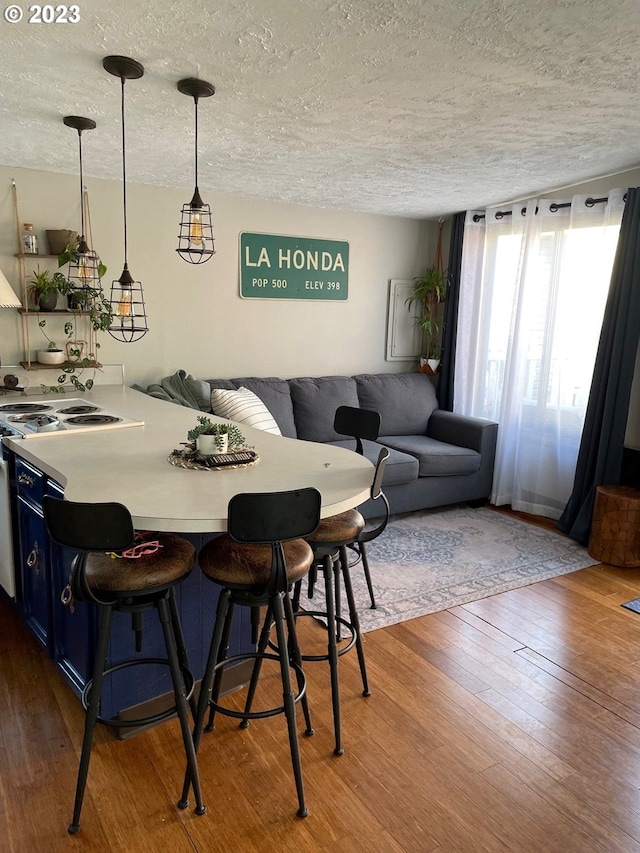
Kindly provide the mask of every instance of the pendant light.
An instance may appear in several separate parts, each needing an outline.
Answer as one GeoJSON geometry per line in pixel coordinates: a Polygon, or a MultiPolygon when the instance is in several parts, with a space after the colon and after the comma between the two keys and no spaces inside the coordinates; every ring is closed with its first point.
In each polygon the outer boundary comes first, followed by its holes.
{"type": "Polygon", "coordinates": [[[209,205],[203,203],[198,189],[198,102],[199,98],[212,96],[215,92],[214,86],[204,81],[194,78],[187,78],[177,82],[177,87],[180,92],[194,98],[195,124],[195,189],[191,201],[187,204],[183,205],[180,224],[179,244],[176,250],[182,259],[193,264],[199,264],[207,261],[215,254],[213,229],[211,221],[211,214],[209,205]]]}
{"type": "Polygon", "coordinates": [[[88,118],[77,116],[65,116],[62,123],[78,131],[81,220],[81,235],[76,250],[72,251],[69,265],[68,278],[72,287],[70,296],[73,296],[73,291],[88,291],[94,296],[101,295],[102,290],[100,270],[101,262],[95,251],[89,247],[85,236],[87,232],[85,226],[85,194],[83,183],[82,131],[95,129],[96,122],[88,118]]]}
{"type": "Polygon", "coordinates": [[[148,328],[142,283],[133,279],[128,267],[126,173],[126,151],[124,97],[124,87],[126,79],[140,79],[144,73],[144,67],[135,60],[121,56],[108,56],[103,61],[103,67],[109,73],[120,78],[121,82],[122,161],[123,183],[124,264],[122,273],[119,279],[113,281],[111,286],[110,303],[113,319],[109,331],[112,337],[126,343],[137,341],[147,333],[148,328]]]}

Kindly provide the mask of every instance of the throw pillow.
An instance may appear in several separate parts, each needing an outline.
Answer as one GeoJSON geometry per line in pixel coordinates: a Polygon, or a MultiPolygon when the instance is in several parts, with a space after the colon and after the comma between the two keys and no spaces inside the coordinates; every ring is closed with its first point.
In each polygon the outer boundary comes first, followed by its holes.
{"type": "Polygon", "coordinates": [[[214,414],[235,422],[260,429],[273,434],[281,435],[281,432],[275,420],[260,398],[250,390],[241,386],[238,390],[214,389],[211,393],[211,407],[214,414]]]}

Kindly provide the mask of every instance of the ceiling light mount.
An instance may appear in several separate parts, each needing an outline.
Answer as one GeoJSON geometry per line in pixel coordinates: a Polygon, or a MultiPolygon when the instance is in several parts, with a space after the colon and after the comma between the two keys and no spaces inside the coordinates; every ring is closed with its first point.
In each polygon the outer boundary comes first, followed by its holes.
{"type": "Polygon", "coordinates": [[[109,73],[124,80],[140,79],[144,74],[144,67],[137,61],[124,56],[114,55],[103,58],[103,68],[109,73]]]}
{"type": "Polygon", "coordinates": [[[198,186],[198,102],[200,98],[211,97],[215,92],[215,87],[208,82],[195,78],[186,78],[177,82],[177,88],[181,93],[193,98],[194,102],[195,126],[195,189],[190,202],[182,206],[180,225],[179,244],[176,250],[182,259],[193,264],[199,264],[207,261],[215,254],[213,229],[209,205],[203,203],[198,186]]]}
{"type": "Polygon", "coordinates": [[[128,267],[126,168],[125,105],[124,93],[126,80],[140,79],[144,73],[144,67],[135,60],[122,56],[109,56],[102,59],[105,71],[121,79],[122,170],[123,180],[123,219],[124,241],[124,261],[123,270],[119,278],[112,281],[110,300],[110,306],[113,317],[109,332],[112,337],[125,343],[136,342],[148,332],[147,318],[142,283],[133,279],[128,267]]]}
{"type": "Polygon", "coordinates": [[[80,133],[85,130],[91,130],[96,128],[96,122],[91,119],[79,116],[63,116],[63,123],[67,126],[77,130],[80,133]]]}
{"type": "Polygon", "coordinates": [[[215,94],[215,87],[211,84],[205,81],[195,78],[186,78],[177,82],[177,87],[180,92],[195,99],[209,97],[215,94]]]}

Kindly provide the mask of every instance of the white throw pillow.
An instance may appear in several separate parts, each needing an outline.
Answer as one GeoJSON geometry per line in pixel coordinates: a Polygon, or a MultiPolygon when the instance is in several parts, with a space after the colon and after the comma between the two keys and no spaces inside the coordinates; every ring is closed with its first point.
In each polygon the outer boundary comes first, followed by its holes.
{"type": "Polygon", "coordinates": [[[242,386],[237,390],[213,389],[211,395],[211,408],[216,415],[238,423],[257,428],[276,435],[282,434],[275,420],[260,398],[250,390],[242,386]]]}

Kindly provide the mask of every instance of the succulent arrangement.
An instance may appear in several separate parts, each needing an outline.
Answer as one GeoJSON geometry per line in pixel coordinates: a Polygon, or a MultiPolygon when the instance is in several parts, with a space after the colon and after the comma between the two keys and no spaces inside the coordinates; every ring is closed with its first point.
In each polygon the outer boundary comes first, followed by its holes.
{"type": "Polygon", "coordinates": [[[216,446],[220,449],[224,447],[223,437],[227,436],[228,448],[241,447],[245,445],[245,438],[242,432],[236,425],[228,423],[214,423],[206,416],[198,416],[197,421],[197,425],[186,434],[189,441],[195,443],[200,435],[211,435],[215,437],[216,446]]]}

